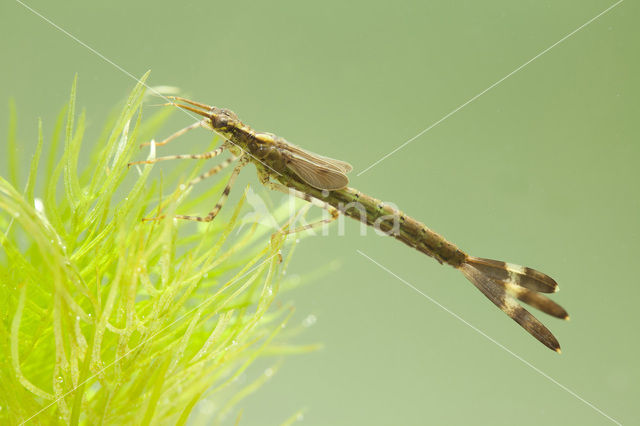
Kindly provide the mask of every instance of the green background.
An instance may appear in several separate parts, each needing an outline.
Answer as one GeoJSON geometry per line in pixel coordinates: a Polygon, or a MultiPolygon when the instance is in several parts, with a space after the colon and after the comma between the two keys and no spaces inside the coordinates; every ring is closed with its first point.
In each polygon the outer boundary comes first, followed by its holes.
{"type": "MultiPolygon", "coordinates": [[[[274,132],[308,149],[352,162],[351,186],[393,203],[472,254],[527,265],[551,274],[560,284],[561,292],[553,297],[571,313],[570,323],[539,315],[558,337],[564,350],[560,357],[539,344],[494,307],[457,272],[374,232],[359,236],[359,224],[347,222],[346,234],[304,239],[288,273],[304,276],[320,268],[330,272],[281,298],[296,301],[296,322],[313,314],[318,320],[298,342],[324,342],[322,351],[286,359],[278,374],[243,403],[242,425],[277,424],[306,406],[302,424],[613,424],[580,397],[621,423],[635,423],[640,415],[639,322],[636,311],[640,297],[640,184],[638,4],[627,0],[499,84],[360,177],[355,174],[463,104],[613,4],[609,1],[306,2],[294,1],[93,2],[29,0],[28,4],[136,77],[151,69],[150,85],[174,85],[197,100],[231,108],[256,129],[274,132]],[[509,350],[501,348],[358,253],[359,249],[509,350]]],[[[6,136],[9,96],[16,99],[25,170],[36,143],[36,117],[42,117],[48,135],[66,98],[74,73],[79,73],[79,104],[88,111],[87,142],[100,131],[104,117],[135,83],[131,78],[14,1],[0,2],[0,131],[6,136]]],[[[200,130],[164,152],[198,152],[208,145],[211,136],[200,130]]],[[[160,138],[192,121],[180,113],[173,115],[160,138]]],[[[255,173],[245,172],[242,179],[259,188],[255,173]]]]}

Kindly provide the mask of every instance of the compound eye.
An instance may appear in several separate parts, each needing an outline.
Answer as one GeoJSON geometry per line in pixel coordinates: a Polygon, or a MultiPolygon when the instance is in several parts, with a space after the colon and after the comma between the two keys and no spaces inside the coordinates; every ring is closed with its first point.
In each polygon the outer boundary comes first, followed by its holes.
{"type": "Polygon", "coordinates": [[[239,120],[237,114],[234,112],[230,110],[226,109],[222,109],[223,113],[228,116],[230,120],[239,120]]]}
{"type": "Polygon", "coordinates": [[[218,127],[227,127],[229,123],[229,121],[228,117],[222,115],[218,117],[217,121],[218,127]]]}

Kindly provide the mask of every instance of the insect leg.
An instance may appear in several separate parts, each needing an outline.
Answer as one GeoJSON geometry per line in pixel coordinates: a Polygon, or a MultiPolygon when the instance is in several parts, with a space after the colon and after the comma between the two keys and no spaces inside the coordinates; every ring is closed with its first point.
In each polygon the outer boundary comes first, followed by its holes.
{"type": "Polygon", "coordinates": [[[223,152],[226,147],[224,144],[212,151],[207,152],[200,154],[184,154],[167,156],[155,158],[156,159],[137,161],[128,163],[128,167],[138,164],[151,164],[156,163],[162,161],[182,159],[207,159],[215,157],[219,155],[223,152]]]}
{"type": "Polygon", "coordinates": [[[203,180],[208,178],[218,173],[230,165],[233,161],[237,160],[237,157],[233,157],[227,159],[223,162],[197,177],[192,180],[188,183],[188,186],[192,186],[198,183],[203,180]]]}
{"type": "Polygon", "coordinates": [[[324,224],[330,223],[339,217],[339,210],[329,204],[309,195],[305,193],[275,182],[270,180],[268,174],[259,175],[261,182],[269,188],[289,195],[293,195],[328,211],[331,217],[327,218],[302,226],[284,231],[285,234],[292,234],[315,228],[324,224]]]}
{"type": "MultiPolygon", "coordinates": [[[[191,130],[200,127],[206,127],[206,120],[201,120],[180,130],[179,130],[165,139],[159,142],[154,143],[157,146],[161,146],[166,144],[178,137],[181,136],[191,130]]],[[[151,142],[145,142],[140,145],[141,148],[147,146],[151,144],[151,142]]]]}
{"type": "Polygon", "coordinates": [[[289,234],[293,234],[306,231],[307,230],[315,228],[322,225],[330,223],[339,218],[339,214],[338,210],[330,206],[327,210],[331,216],[331,217],[323,219],[301,226],[283,231],[283,233],[287,235],[289,234]]]}
{"type": "Polygon", "coordinates": [[[208,213],[206,217],[194,216],[182,215],[178,215],[175,217],[179,219],[192,220],[202,222],[209,222],[213,220],[219,212],[226,201],[233,185],[236,179],[242,168],[246,165],[247,161],[242,159],[240,163],[236,166],[230,176],[226,186],[220,198],[215,206],[212,211],[208,213]]]}

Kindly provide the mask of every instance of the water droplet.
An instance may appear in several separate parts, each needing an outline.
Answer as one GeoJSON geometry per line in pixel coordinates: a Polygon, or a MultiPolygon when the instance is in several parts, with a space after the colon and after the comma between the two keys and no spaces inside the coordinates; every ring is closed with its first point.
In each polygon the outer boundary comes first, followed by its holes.
{"type": "Polygon", "coordinates": [[[264,372],[264,375],[267,377],[271,377],[273,374],[273,370],[271,368],[267,368],[264,372]]]}
{"type": "Polygon", "coordinates": [[[62,383],[63,381],[63,377],[61,376],[57,376],[59,377],[55,377],[57,378],[55,379],[57,383],[62,383]]]}
{"type": "Polygon", "coordinates": [[[317,318],[315,315],[311,314],[304,319],[302,324],[303,324],[304,327],[309,327],[313,325],[317,322],[317,318]]]}
{"type": "Polygon", "coordinates": [[[180,184],[179,188],[181,189],[179,190],[183,190],[187,187],[183,184],[180,184]]]}
{"type": "Polygon", "coordinates": [[[296,420],[301,421],[304,419],[304,415],[301,413],[299,413],[296,418],[296,420]]]}
{"type": "Polygon", "coordinates": [[[273,293],[273,292],[272,288],[268,288],[267,291],[267,293],[270,297],[273,293]]]}
{"type": "Polygon", "coordinates": [[[80,316],[76,316],[76,321],[79,321],[80,320],[80,316]]]}
{"type": "Polygon", "coordinates": [[[235,340],[234,339],[231,343],[232,346],[237,345],[238,342],[235,340]]]}
{"type": "Polygon", "coordinates": [[[208,278],[208,273],[205,273],[203,277],[206,278],[208,278]]]}
{"type": "Polygon", "coordinates": [[[18,212],[14,213],[14,217],[17,218],[21,217],[20,216],[20,214],[21,213],[18,212]]]}
{"type": "Polygon", "coordinates": [[[301,242],[300,241],[299,237],[298,240],[297,238],[295,242],[297,243],[301,242]]]}

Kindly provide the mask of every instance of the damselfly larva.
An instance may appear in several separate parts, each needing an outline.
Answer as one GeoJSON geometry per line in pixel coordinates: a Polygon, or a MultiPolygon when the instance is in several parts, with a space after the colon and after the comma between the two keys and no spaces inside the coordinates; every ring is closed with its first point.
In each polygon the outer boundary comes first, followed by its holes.
{"type": "Polygon", "coordinates": [[[160,146],[195,128],[201,127],[214,131],[225,139],[218,149],[203,154],[160,157],[153,160],[135,162],[130,164],[148,163],[181,158],[203,159],[215,157],[227,149],[232,156],[188,184],[192,185],[217,173],[232,164],[236,164],[221,197],[211,212],[204,216],[176,216],[182,219],[201,221],[212,221],[222,207],[238,174],[245,165],[252,163],[256,166],[260,181],[269,188],[292,194],[329,210],[331,218],[297,229],[304,229],[334,220],[340,213],[371,225],[409,246],[457,269],[482,292],[485,296],[538,340],[551,349],[560,352],[560,345],[551,332],[536,318],[519,304],[518,300],[557,318],[568,319],[568,314],[563,308],[542,293],[552,293],[558,290],[558,284],[547,275],[533,269],[509,263],[470,256],[420,222],[378,200],[347,186],[349,182],[347,175],[353,168],[349,163],[319,155],[302,149],[273,134],[258,132],[241,122],[234,112],[178,97],[173,97],[174,101],[184,102],[171,104],[200,115],[203,119],[175,133],[155,145],[160,146]]]}

